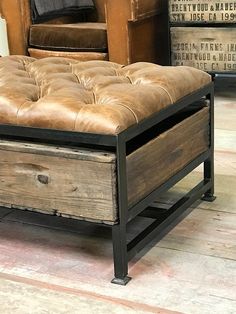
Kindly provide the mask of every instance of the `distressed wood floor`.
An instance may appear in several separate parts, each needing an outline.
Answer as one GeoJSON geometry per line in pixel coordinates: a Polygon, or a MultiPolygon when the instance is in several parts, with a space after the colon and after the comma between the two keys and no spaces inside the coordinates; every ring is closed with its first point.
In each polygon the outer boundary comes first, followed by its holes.
{"type": "MultiPolygon", "coordinates": [[[[194,205],[194,211],[157,244],[154,243],[134,261],[130,264],[130,274],[134,279],[125,287],[113,286],[109,282],[113,275],[112,252],[109,230],[98,226],[81,225],[76,221],[57,219],[53,217],[4,209],[0,209],[0,312],[4,314],[45,313],[164,313],[209,314],[236,314],[236,80],[216,81],[216,102],[215,106],[216,124],[215,158],[216,168],[216,191],[217,199],[214,203],[198,202],[194,205]]],[[[170,192],[158,202],[171,203],[196,182],[201,176],[201,166],[196,171],[184,179],[170,192]]]]}

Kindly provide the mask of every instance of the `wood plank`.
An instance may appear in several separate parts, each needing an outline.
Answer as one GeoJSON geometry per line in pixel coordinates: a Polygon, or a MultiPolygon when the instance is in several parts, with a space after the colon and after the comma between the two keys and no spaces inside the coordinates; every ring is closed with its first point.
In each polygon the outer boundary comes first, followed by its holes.
{"type": "Polygon", "coordinates": [[[162,308],[148,305],[142,302],[126,301],[115,297],[111,298],[108,296],[102,295],[96,292],[92,293],[83,289],[65,287],[58,284],[48,284],[40,280],[27,279],[27,278],[20,276],[0,273],[0,287],[1,309],[2,313],[16,313],[16,303],[17,305],[17,313],[25,313],[31,311],[31,309],[37,309],[37,313],[68,313],[73,314],[78,313],[121,313],[132,314],[136,313],[141,314],[149,313],[162,314],[181,314],[180,312],[172,311],[162,308]],[[24,298],[22,298],[22,290],[24,293],[24,298]]]}
{"type": "Polygon", "coordinates": [[[229,151],[236,154],[236,131],[229,130],[215,129],[215,149],[218,151],[229,151]]]}
{"type": "MultiPolygon", "coordinates": [[[[111,162],[112,157],[96,153],[89,160],[85,160],[85,153],[64,148],[60,149],[55,148],[35,145],[26,146],[23,144],[15,142],[16,143],[1,143],[0,147],[1,151],[0,158],[0,205],[19,208],[25,208],[53,214],[92,220],[115,222],[117,213],[116,208],[116,193],[115,164],[111,162]],[[30,153],[20,152],[23,146],[23,151],[29,149],[30,153]],[[105,164],[104,160],[110,161],[105,164]]],[[[91,156],[91,152],[87,152],[87,155],[91,156]]]]}
{"type": "Polygon", "coordinates": [[[236,0],[222,0],[218,1],[206,0],[192,0],[187,2],[186,0],[169,0],[169,13],[170,21],[176,23],[205,23],[203,22],[212,23],[236,23],[236,17],[235,13],[236,9],[236,0]]]}
{"type": "Polygon", "coordinates": [[[149,305],[162,307],[185,313],[212,313],[216,314],[233,313],[235,306],[235,260],[225,259],[169,249],[167,248],[155,247],[141,255],[141,259],[130,264],[130,275],[134,278],[125,289],[118,289],[108,283],[113,274],[112,255],[112,248],[109,238],[98,237],[96,231],[86,236],[27,225],[7,223],[0,228],[1,239],[0,270],[6,274],[11,274],[42,281],[47,285],[56,284],[66,287],[71,287],[89,292],[97,292],[108,297],[115,297],[126,302],[132,301],[149,305]],[[150,296],[144,300],[143,295],[150,296]]]}
{"type": "Polygon", "coordinates": [[[236,246],[235,242],[236,234],[235,224],[236,218],[236,214],[202,209],[199,207],[195,210],[179,224],[156,245],[160,247],[170,248],[174,250],[179,250],[192,253],[231,259],[236,261],[236,246]]]}
{"type": "Polygon", "coordinates": [[[235,124],[236,118],[236,92],[235,94],[236,86],[234,92],[235,98],[235,100],[232,99],[231,102],[222,102],[222,99],[216,98],[215,99],[215,124],[217,127],[217,129],[219,129],[231,131],[236,131],[236,122],[235,124]]]}
{"type": "Polygon", "coordinates": [[[168,50],[166,38],[168,34],[167,22],[168,18],[164,3],[166,0],[137,0],[133,1],[121,0],[117,1],[111,0],[106,0],[106,10],[108,41],[109,59],[110,61],[126,65],[132,63],[141,61],[152,62],[162,64],[167,64],[168,50]]]}
{"type": "MultiPolygon", "coordinates": [[[[214,211],[220,211],[235,214],[236,212],[235,184],[236,180],[235,181],[236,175],[226,175],[217,174],[215,177],[215,194],[217,197],[215,201],[213,202],[197,201],[193,206],[198,208],[211,210],[214,211]]],[[[188,191],[202,179],[202,173],[194,171],[187,176],[182,180],[173,188],[167,192],[162,195],[156,202],[155,206],[159,206],[159,204],[164,204],[171,205],[184,195],[188,191]]]]}
{"type": "Polygon", "coordinates": [[[116,159],[115,154],[105,151],[89,148],[89,149],[77,147],[68,147],[61,145],[59,146],[51,144],[45,144],[47,145],[37,143],[37,144],[29,142],[12,141],[0,140],[0,150],[5,150],[15,152],[22,152],[34,154],[38,154],[48,156],[55,156],[65,158],[91,161],[105,163],[114,163],[116,159]]]}
{"type": "Polygon", "coordinates": [[[178,65],[191,66],[206,71],[225,72],[236,71],[236,28],[227,28],[219,27],[215,28],[203,27],[171,27],[171,53],[172,65],[178,65]]]}
{"type": "Polygon", "coordinates": [[[155,189],[188,163],[208,148],[208,134],[209,112],[209,108],[204,108],[183,121],[140,148],[127,157],[128,196],[129,204],[132,205],[155,189]]]}

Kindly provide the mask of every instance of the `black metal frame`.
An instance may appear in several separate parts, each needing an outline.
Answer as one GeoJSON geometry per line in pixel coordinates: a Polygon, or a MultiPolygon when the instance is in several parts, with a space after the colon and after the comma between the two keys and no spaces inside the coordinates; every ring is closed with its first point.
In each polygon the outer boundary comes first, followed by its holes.
{"type": "Polygon", "coordinates": [[[53,130],[10,125],[0,125],[0,133],[1,137],[6,137],[10,139],[19,139],[26,138],[30,140],[37,140],[51,142],[56,141],[61,143],[65,141],[75,145],[86,145],[103,147],[105,149],[116,151],[117,162],[118,222],[112,226],[113,255],[114,259],[114,268],[115,278],[111,281],[116,284],[124,285],[131,279],[128,276],[128,261],[132,258],[151,240],[155,238],[159,239],[177,224],[187,213],[191,211],[190,205],[203,196],[204,201],[214,201],[214,162],[213,158],[214,144],[214,87],[212,82],[206,86],[181,99],[173,105],[171,105],[148,118],[136,125],[131,127],[115,136],[87,133],[53,130]],[[190,163],[143,199],[130,208],[128,204],[127,188],[126,159],[127,154],[126,149],[128,141],[135,138],[144,132],[183,109],[186,108],[204,97],[209,100],[210,119],[209,124],[209,149],[205,152],[190,162],[190,163]],[[204,163],[204,180],[195,187],[168,210],[163,210],[150,207],[157,197],[169,189],[201,163],[204,163]],[[155,219],[153,223],[144,230],[135,238],[127,244],[127,224],[138,215],[155,219]]]}

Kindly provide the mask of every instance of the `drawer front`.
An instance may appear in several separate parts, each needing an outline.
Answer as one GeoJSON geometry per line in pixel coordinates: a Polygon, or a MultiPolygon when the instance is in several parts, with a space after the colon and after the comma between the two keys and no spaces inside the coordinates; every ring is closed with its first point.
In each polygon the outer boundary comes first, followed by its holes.
{"type": "Polygon", "coordinates": [[[146,196],[167,180],[195,158],[209,148],[209,108],[203,108],[198,112],[185,119],[168,130],[155,138],[134,152],[127,156],[128,193],[129,203],[130,207],[146,196]]]}
{"type": "Polygon", "coordinates": [[[26,209],[69,217],[92,220],[113,222],[117,219],[116,200],[115,163],[115,158],[111,158],[104,154],[96,155],[96,153],[65,149],[63,152],[59,148],[29,144],[25,144],[15,142],[11,143],[0,141],[0,204],[6,206],[26,209]]]}
{"type": "Polygon", "coordinates": [[[236,0],[219,0],[221,1],[215,0],[192,0],[187,2],[186,0],[169,0],[169,15],[171,23],[232,23],[236,23],[236,0]]]}
{"type": "Polygon", "coordinates": [[[172,65],[180,65],[191,66],[205,71],[214,72],[225,72],[236,71],[236,28],[228,28],[184,27],[171,27],[171,51],[172,65]]]}

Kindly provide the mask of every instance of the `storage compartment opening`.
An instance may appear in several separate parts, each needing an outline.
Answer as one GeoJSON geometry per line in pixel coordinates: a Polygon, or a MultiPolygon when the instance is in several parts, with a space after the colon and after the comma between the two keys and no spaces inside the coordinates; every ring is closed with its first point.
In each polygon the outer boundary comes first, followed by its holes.
{"type": "Polygon", "coordinates": [[[198,106],[193,105],[187,110],[182,110],[172,118],[156,126],[153,131],[155,138],[149,134],[145,137],[141,138],[142,142],[149,141],[140,147],[127,156],[127,176],[128,198],[129,208],[133,206],[160,186],[209,149],[210,132],[210,111],[208,106],[204,105],[201,110],[198,106]]]}
{"type": "Polygon", "coordinates": [[[174,115],[162,121],[158,124],[154,126],[147,131],[127,142],[127,155],[131,154],[133,152],[161,134],[169,129],[170,129],[184,120],[189,117],[200,111],[202,108],[207,107],[207,101],[205,98],[200,101],[196,102],[185,108],[181,110],[174,115]]]}

